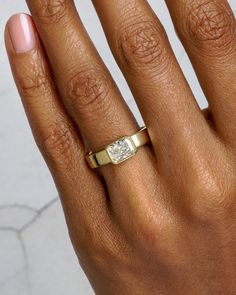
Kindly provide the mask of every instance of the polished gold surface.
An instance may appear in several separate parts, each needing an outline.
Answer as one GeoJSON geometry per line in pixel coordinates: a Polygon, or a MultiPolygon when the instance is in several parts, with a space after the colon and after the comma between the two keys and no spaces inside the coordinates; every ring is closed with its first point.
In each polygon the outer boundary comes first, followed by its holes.
{"type": "Polygon", "coordinates": [[[91,152],[85,156],[88,163],[91,168],[97,168],[111,163],[118,164],[122,162],[127,160],[133,156],[134,156],[138,148],[148,143],[150,139],[147,130],[145,126],[135,134],[131,136],[125,136],[115,141],[106,147],[105,149],[95,153],[91,152]]]}

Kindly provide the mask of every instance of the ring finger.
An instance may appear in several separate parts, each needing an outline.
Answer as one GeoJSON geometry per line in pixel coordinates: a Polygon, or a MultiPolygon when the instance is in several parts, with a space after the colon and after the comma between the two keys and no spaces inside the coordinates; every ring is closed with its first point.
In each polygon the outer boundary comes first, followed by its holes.
{"type": "Polygon", "coordinates": [[[195,0],[197,1],[184,0],[174,1],[170,0],[166,0],[169,9],[176,29],[181,40],[187,51],[209,103],[209,107],[211,112],[215,127],[219,134],[228,142],[235,147],[235,130],[236,114],[235,109],[236,83],[236,19],[227,0],[212,1],[214,0],[195,0]]]}

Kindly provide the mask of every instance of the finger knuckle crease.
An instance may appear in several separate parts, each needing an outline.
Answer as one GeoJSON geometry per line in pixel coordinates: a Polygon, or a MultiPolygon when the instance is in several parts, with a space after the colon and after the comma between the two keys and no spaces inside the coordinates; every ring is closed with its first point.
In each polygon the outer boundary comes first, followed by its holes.
{"type": "Polygon", "coordinates": [[[44,71],[40,71],[36,68],[35,68],[26,75],[21,77],[19,80],[19,91],[22,97],[37,97],[49,93],[52,86],[50,82],[51,81],[51,77],[45,72],[44,71]]]}
{"type": "Polygon", "coordinates": [[[38,3],[40,3],[38,9],[36,9],[36,15],[38,19],[44,23],[50,23],[55,24],[59,22],[61,18],[65,15],[66,8],[68,3],[68,0],[43,0],[38,3]]]}
{"type": "Polygon", "coordinates": [[[168,61],[167,54],[167,48],[165,42],[165,34],[163,29],[160,25],[155,22],[151,20],[142,20],[138,22],[132,22],[124,27],[123,31],[117,39],[117,45],[121,59],[121,61],[130,67],[135,68],[152,68],[158,63],[158,65],[166,66],[168,61]]]}
{"type": "Polygon", "coordinates": [[[73,146],[73,137],[70,130],[70,127],[66,126],[62,123],[54,123],[56,124],[52,124],[48,127],[47,134],[42,140],[39,145],[40,145],[41,149],[46,155],[49,158],[54,161],[58,161],[61,159],[67,159],[66,161],[70,160],[71,149],[73,146]]]}
{"type": "Polygon", "coordinates": [[[46,69],[44,64],[41,59],[41,57],[38,51],[37,50],[33,52],[32,57],[32,63],[30,64],[26,64],[22,65],[21,70],[22,72],[18,80],[19,82],[19,91],[22,96],[23,97],[27,98],[28,97],[37,97],[49,93],[52,87],[53,87],[52,78],[48,71],[46,69]]]}
{"type": "Polygon", "coordinates": [[[73,109],[81,115],[81,116],[86,115],[86,119],[89,115],[92,119],[97,112],[101,112],[105,113],[109,110],[110,101],[108,96],[109,92],[109,86],[110,82],[108,78],[99,70],[93,68],[91,69],[83,70],[75,74],[70,80],[68,84],[69,89],[67,90],[70,100],[73,109]]]}
{"type": "Polygon", "coordinates": [[[235,33],[236,25],[235,20],[233,16],[224,5],[215,1],[202,1],[189,4],[186,8],[186,14],[187,16],[185,26],[183,30],[183,36],[189,38],[192,43],[197,45],[210,47],[217,50],[228,47],[230,48],[235,38],[235,33]]]}
{"type": "Polygon", "coordinates": [[[48,81],[49,77],[48,78],[45,74],[41,74],[37,75],[37,73],[33,73],[35,74],[31,76],[26,76],[22,77],[19,81],[20,88],[19,89],[20,92],[23,97],[35,97],[46,94],[47,93],[50,91],[50,86],[48,81]]]}

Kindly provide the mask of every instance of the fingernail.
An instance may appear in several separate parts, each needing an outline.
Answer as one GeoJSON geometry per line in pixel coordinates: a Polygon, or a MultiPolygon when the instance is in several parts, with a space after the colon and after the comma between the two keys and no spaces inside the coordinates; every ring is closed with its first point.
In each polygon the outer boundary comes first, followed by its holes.
{"type": "Polygon", "coordinates": [[[25,14],[17,14],[15,15],[14,15],[9,19],[8,26],[9,33],[12,41],[13,46],[17,54],[18,53],[23,53],[27,52],[31,50],[35,47],[36,41],[34,28],[30,16],[25,14]]]}

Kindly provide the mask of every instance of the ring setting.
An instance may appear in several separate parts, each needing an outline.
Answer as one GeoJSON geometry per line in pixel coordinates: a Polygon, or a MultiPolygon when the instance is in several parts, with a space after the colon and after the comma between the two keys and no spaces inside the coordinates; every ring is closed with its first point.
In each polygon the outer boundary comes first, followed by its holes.
{"type": "Polygon", "coordinates": [[[134,155],[137,151],[137,149],[131,137],[126,136],[122,138],[109,145],[106,149],[107,152],[113,164],[118,164],[126,160],[134,155]]]}
{"type": "Polygon", "coordinates": [[[150,141],[150,139],[146,127],[143,127],[135,134],[131,136],[124,136],[116,140],[110,144],[104,149],[98,152],[93,153],[92,151],[86,155],[86,159],[88,163],[91,168],[97,168],[111,163],[114,164],[119,164],[125,161],[134,156],[137,152],[139,147],[143,146],[150,141]]]}

